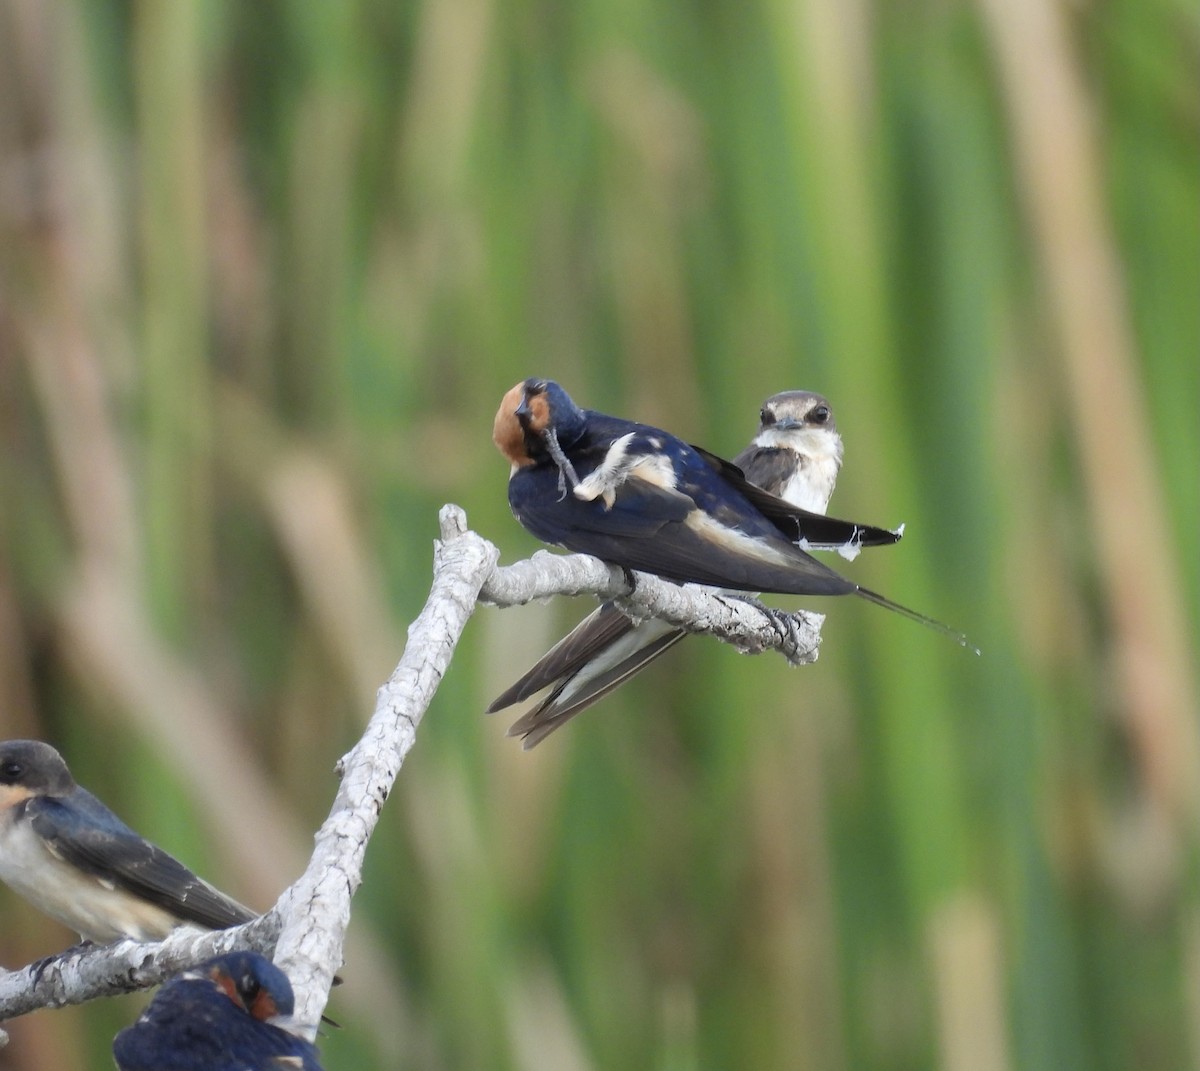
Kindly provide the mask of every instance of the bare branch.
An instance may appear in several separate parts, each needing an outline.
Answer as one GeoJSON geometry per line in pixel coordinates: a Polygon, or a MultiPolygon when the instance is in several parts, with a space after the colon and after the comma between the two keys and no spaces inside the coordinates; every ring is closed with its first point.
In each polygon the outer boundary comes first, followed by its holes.
{"type": "Polygon", "coordinates": [[[415,742],[416,730],[447,669],[457,643],[477,603],[480,588],[494,568],[499,554],[494,546],[466,529],[465,513],[449,505],[441,510],[442,538],[435,546],[433,587],[424,608],[408,630],[409,638],[399,665],[377,695],[376,709],[362,738],[338,765],[342,781],[330,815],[316,836],[317,849],[306,872],[280,899],[280,910],[285,922],[276,949],[276,961],[288,974],[296,991],[296,1021],[315,1027],[325,1003],[335,970],[340,966],[345,932],[350,919],[350,900],[360,881],[365,848],[405,757],[415,742]]]}
{"type": "Polygon", "coordinates": [[[56,1007],[157,984],[170,975],[236,947],[269,952],[290,977],[296,994],[295,1019],[314,1034],[342,956],[352,897],[359,886],[366,846],[405,758],[415,742],[417,727],[435,694],[469,618],[480,603],[506,607],[556,595],[588,594],[613,599],[633,618],[659,617],[687,631],[709,633],[746,651],[778,650],[795,665],[815,661],[823,615],[772,611],[751,600],[637,573],[632,591],[623,570],[587,556],[537,553],[529,560],[498,568],[498,548],[469,530],[462,509],[449,504],[440,511],[441,538],[435,543],[433,583],[426,605],[408,630],[408,640],[399,665],[377,695],[376,707],[362,738],[337,764],[341,782],[330,813],[315,838],[316,847],[305,873],[284,892],[271,912],[245,926],[215,933],[178,932],[156,946],[123,941],[109,947],[82,949],[17,972],[0,972],[0,1021],[43,1007],[56,1007]]]}
{"type": "Polygon", "coordinates": [[[161,942],[146,944],[123,940],[107,946],[81,945],[16,971],[0,971],[0,1020],[13,1018],[41,1008],[54,1008],[102,997],[118,995],[159,984],[166,979],[205,960],[235,949],[250,948],[270,955],[279,931],[279,916],[273,911],[245,925],[226,930],[210,932],[187,928],[177,930],[161,942]]]}

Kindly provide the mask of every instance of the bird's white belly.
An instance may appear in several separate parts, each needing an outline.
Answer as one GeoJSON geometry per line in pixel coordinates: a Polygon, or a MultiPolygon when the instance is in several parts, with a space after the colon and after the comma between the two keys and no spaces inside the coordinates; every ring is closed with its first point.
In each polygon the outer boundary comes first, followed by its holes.
{"type": "Polygon", "coordinates": [[[809,464],[798,469],[781,488],[779,496],[796,507],[824,515],[840,468],[835,458],[827,457],[809,458],[809,464]]]}
{"type": "Polygon", "coordinates": [[[163,909],[140,900],[97,877],[85,874],[56,857],[26,822],[14,822],[0,829],[0,879],[44,913],[79,933],[85,939],[105,944],[126,936],[143,941],[160,940],[177,925],[176,918],[163,909]]]}

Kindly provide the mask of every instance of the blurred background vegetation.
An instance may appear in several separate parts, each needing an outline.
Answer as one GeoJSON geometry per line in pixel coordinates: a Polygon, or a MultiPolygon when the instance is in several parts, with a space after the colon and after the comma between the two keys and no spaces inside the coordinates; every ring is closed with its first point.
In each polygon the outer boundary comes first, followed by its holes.
{"type": "MultiPolygon", "coordinates": [[[[834,513],[909,527],[903,544],[847,566],[853,577],[969,632],[982,657],[866,604],[828,603],[821,662],[799,671],[696,638],[528,755],[483,706],[591,606],[572,601],[475,615],[369,850],[324,1062],[339,1069],[1101,1069],[1200,1067],[1200,790],[1196,661],[1200,588],[1200,19],[1186,0],[839,0],[540,2],[333,0],[4,0],[0,5],[0,727],[58,745],[80,779],[135,825],[241,899],[265,908],[299,871],[335,791],[333,764],[357,736],[428,590],[437,507],[453,500],[511,562],[535,549],[506,510],[506,467],[489,440],[500,393],[527,374],[554,376],[583,404],[661,425],[729,456],[749,439],[763,398],[788,387],[828,394],[848,446],[834,513]]],[[[131,997],[14,1021],[4,1071],[110,1067],[109,1041],[145,998],[131,997]]],[[[15,968],[73,939],[0,888],[0,963],[15,968]]]]}

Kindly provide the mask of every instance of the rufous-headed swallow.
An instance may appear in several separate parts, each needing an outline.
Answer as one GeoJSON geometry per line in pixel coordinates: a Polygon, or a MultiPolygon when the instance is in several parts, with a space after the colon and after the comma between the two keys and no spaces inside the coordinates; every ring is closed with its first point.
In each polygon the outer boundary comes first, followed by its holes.
{"type": "Polygon", "coordinates": [[[254,952],[237,952],[218,957],[168,980],[135,1023],[118,1034],[112,1046],[119,1071],[321,1071],[317,1049],[296,1031],[292,1022],[294,1000],[292,987],[285,973],[264,956],[254,952]]]}
{"type": "Polygon", "coordinates": [[[856,595],[941,631],[967,647],[965,636],[851,581],[807,553],[803,547],[852,547],[897,541],[899,533],[830,518],[797,507],[752,485],[738,466],[657,428],[579,408],[556,382],[531,377],[505,394],[494,421],[493,440],[512,464],[507,495],[517,521],[543,541],[600,558],[625,569],[652,573],[667,579],[741,591],[810,595],[856,595]]]}
{"type": "MultiPolygon", "coordinates": [[[[533,747],[551,732],[613,690],[681,640],[687,633],[655,618],[634,623],[609,600],[595,610],[487,708],[490,714],[550,687],[551,691],[509,729],[510,735],[522,736],[524,748],[533,747]]],[[[833,490],[842,461],[843,446],[829,402],[821,395],[805,391],[788,391],[771,396],[762,406],[756,437],[733,461],[752,484],[796,507],[823,515],[833,490]]]]}
{"type": "Polygon", "coordinates": [[[104,944],[126,937],[141,941],[160,940],[179,925],[211,930],[224,929],[250,921],[257,915],[201,879],[173,857],[137,834],[92,794],[76,784],[64,760],[54,748],[40,741],[13,740],[0,743],[0,879],[46,914],[79,933],[84,940],[104,944]]]}

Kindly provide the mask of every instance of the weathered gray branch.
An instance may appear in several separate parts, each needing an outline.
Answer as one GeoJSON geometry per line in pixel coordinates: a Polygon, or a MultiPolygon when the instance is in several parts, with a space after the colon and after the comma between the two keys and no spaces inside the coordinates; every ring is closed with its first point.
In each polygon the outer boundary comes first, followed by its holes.
{"type": "Polygon", "coordinates": [[[0,1019],[13,1018],[41,1008],[53,1008],[106,996],[113,996],[156,985],[176,973],[235,948],[250,948],[270,954],[279,931],[279,916],[273,911],[245,925],[224,931],[204,932],[191,929],[175,931],[160,943],[142,944],[127,939],[108,946],[81,946],[16,971],[0,971],[0,1019]]]}
{"type": "Polygon", "coordinates": [[[238,946],[270,953],[291,978],[296,994],[296,1021],[314,1033],[342,958],[352,896],[359,886],[366,846],[404,760],[415,741],[417,726],[434,696],[470,616],[480,602],[504,608],[555,595],[589,594],[614,600],[631,617],[659,617],[688,631],[710,633],[746,651],[778,650],[794,664],[815,661],[822,615],[769,611],[752,601],[639,573],[632,591],[623,571],[591,557],[540,552],[527,561],[499,568],[497,547],[468,529],[463,510],[448,504],[440,513],[441,538],[435,545],[433,582],[428,601],[407,632],[409,637],[399,665],[377,695],[376,708],[360,741],[337,763],[341,782],[329,816],[315,837],[315,850],[306,870],[265,916],[241,928],[215,933],[178,932],[156,946],[124,941],[109,947],[82,949],[46,962],[38,975],[36,965],[13,972],[0,972],[0,1021],[43,1007],[57,1007],[157,984],[173,973],[238,946]]]}

